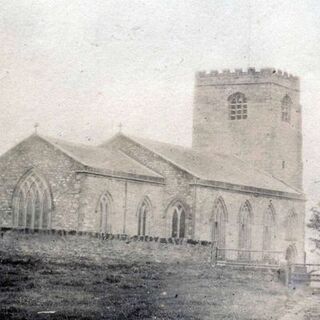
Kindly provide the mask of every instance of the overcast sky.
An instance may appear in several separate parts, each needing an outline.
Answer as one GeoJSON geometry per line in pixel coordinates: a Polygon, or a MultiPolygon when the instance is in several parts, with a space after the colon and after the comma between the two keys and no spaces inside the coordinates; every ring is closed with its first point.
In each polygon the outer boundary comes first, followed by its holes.
{"type": "Polygon", "coordinates": [[[301,77],[303,114],[305,177],[305,188],[311,197],[320,199],[320,183],[313,182],[320,179],[320,132],[318,128],[320,121],[319,103],[320,97],[320,0],[271,0],[265,1],[249,0],[160,0],[99,0],[0,0],[0,97],[1,115],[0,153],[33,132],[34,122],[40,123],[39,132],[73,141],[97,144],[118,131],[118,124],[122,122],[126,133],[182,144],[191,144],[192,112],[192,102],[195,71],[253,66],[279,68],[301,77]]]}

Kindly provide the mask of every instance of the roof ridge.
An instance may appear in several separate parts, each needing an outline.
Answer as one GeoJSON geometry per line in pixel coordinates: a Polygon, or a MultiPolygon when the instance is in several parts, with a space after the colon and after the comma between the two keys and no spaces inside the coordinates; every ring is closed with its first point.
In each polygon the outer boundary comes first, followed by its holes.
{"type": "Polygon", "coordinates": [[[139,140],[139,139],[151,142],[153,142],[170,146],[184,149],[188,149],[193,151],[192,147],[185,146],[183,145],[175,144],[163,141],[161,141],[153,139],[141,137],[136,136],[132,135],[124,135],[124,134],[122,135],[130,138],[139,140]]]}
{"type": "Polygon", "coordinates": [[[94,148],[103,149],[103,147],[99,145],[93,145],[87,144],[80,142],[76,142],[63,139],[57,138],[51,136],[45,135],[36,134],[36,136],[42,137],[43,139],[48,140],[54,143],[56,143],[58,144],[59,142],[67,144],[73,146],[83,147],[90,148],[94,148]]]}
{"type": "MultiPolygon", "coordinates": [[[[69,142],[61,139],[49,138],[50,137],[38,136],[45,141],[61,151],[74,160],[85,166],[89,168],[98,169],[107,169],[103,167],[110,159],[115,158],[119,158],[119,154],[127,157],[129,165],[133,165],[133,162],[140,167],[140,171],[144,171],[146,176],[155,176],[159,178],[163,178],[163,177],[149,168],[129,157],[119,150],[98,146],[93,146],[82,144],[72,143],[74,142],[69,143],[69,142]],[[87,149],[92,150],[94,156],[94,151],[96,151],[96,156],[102,156],[102,166],[98,164],[92,164],[89,160],[78,155],[76,151],[77,148],[81,148],[87,149]],[[68,147],[71,147],[70,151],[68,147]]],[[[136,175],[141,175],[141,173],[134,173],[129,170],[120,170],[119,172],[129,175],[131,174],[136,175]]]]}
{"type": "Polygon", "coordinates": [[[53,142],[50,138],[42,135],[37,134],[36,136],[45,141],[53,146],[57,148],[64,153],[74,160],[86,166],[91,166],[88,164],[84,161],[73,154],[68,150],[67,150],[57,143],[53,142]]]}

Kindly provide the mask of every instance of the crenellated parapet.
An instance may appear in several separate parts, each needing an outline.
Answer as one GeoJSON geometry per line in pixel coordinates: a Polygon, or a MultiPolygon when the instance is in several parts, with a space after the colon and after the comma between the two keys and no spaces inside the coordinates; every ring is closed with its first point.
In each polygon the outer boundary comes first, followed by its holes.
{"type": "Polygon", "coordinates": [[[257,70],[254,68],[248,68],[247,70],[239,69],[232,70],[228,69],[207,71],[201,71],[196,73],[196,86],[219,85],[232,85],[233,83],[238,85],[245,84],[272,83],[284,86],[295,90],[299,90],[300,86],[299,78],[293,75],[283,71],[270,68],[264,68],[257,70]]]}

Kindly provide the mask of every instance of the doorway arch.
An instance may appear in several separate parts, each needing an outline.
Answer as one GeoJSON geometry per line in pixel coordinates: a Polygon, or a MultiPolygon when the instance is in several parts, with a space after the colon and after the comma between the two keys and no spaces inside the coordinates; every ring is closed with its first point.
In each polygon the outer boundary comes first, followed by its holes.
{"type": "Polygon", "coordinates": [[[285,257],[286,262],[290,265],[290,264],[294,264],[296,262],[297,252],[296,246],[293,244],[290,244],[286,250],[285,257]]]}

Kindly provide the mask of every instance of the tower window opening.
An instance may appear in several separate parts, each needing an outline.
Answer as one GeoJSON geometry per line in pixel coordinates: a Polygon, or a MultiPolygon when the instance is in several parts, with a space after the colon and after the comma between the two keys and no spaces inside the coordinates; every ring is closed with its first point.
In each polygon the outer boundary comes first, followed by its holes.
{"type": "Polygon", "coordinates": [[[238,120],[247,119],[248,115],[247,99],[246,98],[244,94],[240,93],[235,93],[228,98],[229,106],[229,119],[232,120],[238,120]]]}
{"type": "Polygon", "coordinates": [[[287,95],[283,98],[281,108],[281,118],[283,122],[290,122],[291,116],[291,110],[292,102],[291,98],[287,95]]]}

